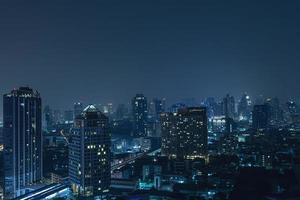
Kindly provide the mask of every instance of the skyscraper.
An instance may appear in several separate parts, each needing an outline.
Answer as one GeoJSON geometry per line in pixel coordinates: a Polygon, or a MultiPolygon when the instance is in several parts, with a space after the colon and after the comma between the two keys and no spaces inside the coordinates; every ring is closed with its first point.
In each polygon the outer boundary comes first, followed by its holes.
{"type": "Polygon", "coordinates": [[[228,93],[224,98],[222,103],[223,107],[223,115],[224,113],[225,117],[228,117],[234,119],[235,115],[235,102],[234,97],[229,95],[228,93]]]}
{"type": "Polygon", "coordinates": [[[207,121],[206,108],[202,107],[190,107],[186,108],[178,109],[178,112],[170,113],[161,113],[162,141],[162,153],[167,156],[171,158],[175,158],[192,159],[199,157],[205,157],[207,153],[207,136],[208,138],[207,121]]]}
{"type": "Polygon", "coordinates": [[[281,108],[279,99],[275,97],[276,98],[270,98],[266,99],[265,104],[268,105],[269,109],[270,124],[274,125],[279,124],[280,124],[281,121],[283,121],[283,110],[281,108]]]}
{"type": "Polygon", "coordinates": [[[19,87],[21,88],[12,90],[11,93],[5,94],[3,98],[4,140],[4,158],[5,194],[5,199],[10,199],[22,194],[25,187],[41,180],[42,176],[42,111],[40,94],[32,89],[27,87],[19,87]]]}
{"type": "Polygon", "coordinates": [[[251,101],[249,96],[245,93],[244,93],[241,98],[238,105],[238,114],[239,120],[246,120],[246,121],[250,119],[251,113],[251,101]]]}
{"type": "Polygon", "coordinates": [[[50,106],[46,106],[44,109],[44,117],[46,125],[46,130],[49,131],[53,128],[54,121],[53,118],[53,114],[51,109],[50,106]]]}
{"type": "Polygon", "coordinates": [[[80,197],[89,197],[104,196],[109,192],[110,180],[110,133],[108,121],[108,118],[103,114],[93,105],[90,105],[84,109],[83,113],[76,118],[74,125],[74,130],[71,137],[69,148],[69,176],[73,191],[80,197]]]}
{"type": "Polygon", "coordinates": [[[156,119],[159,119],[161,113],[164,112],[165,112],[166,100],[165,98],[159,99],[157,99],[157,98],[153,100],[155,108],[155,111],[156,119]]]}
{"type": "Polygon", "coordinates": [[[264,104],[262,105],[255,105],[253,109],[252,116],[252,127],[255,129],[260,129],[267,128],[267,127],[269,124],[269,109],[268,105],[264,104]]]}
{"type": "Polygon", "coordinates": [[[74,117],[74,113],[73,110],[68,110],[64,111],[64,120],[65,124],[66,122],[70,122],[73,121],[74,117]]]}
{"type": "Polygon", "coordinates": [[[134,126],[133,128],[134,136],[137,137],[142,137],[147,136],[147,119],[148,115],[147,102],[147,98],[142,94],[137,94],[132,100],[132,107],[133,125],[134,126]]]}

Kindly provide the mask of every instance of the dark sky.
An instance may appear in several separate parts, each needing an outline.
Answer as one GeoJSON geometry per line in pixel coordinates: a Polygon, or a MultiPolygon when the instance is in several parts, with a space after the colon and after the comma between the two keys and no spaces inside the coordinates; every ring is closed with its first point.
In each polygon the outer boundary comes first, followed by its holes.
{"type": "Polygon", "coordinates": [[[42,95],[45,104],[60,108],[71,108],[72,103],[79,100],[85,103],[127,102],[136,92],[144,92],[147,97],[165,97],[172,102],[185,98],[193,97],[200,99],[209,96],[223,96],[228,92],[238,96],[245,91],[253,95],[264,94],[268,96],[277,96],[281,98],[300,97],[299,85],[300,67],[300,1],[254,0],[225,1],[207,0],[183,1],[171,0],[152,1],[110,0],[73,1],[61,0],[37,1],[18,1],[2,0],[0,4],[0,94],[8,92],[13,88],[22,85],[28,85],[39,90],[42,95]]]}

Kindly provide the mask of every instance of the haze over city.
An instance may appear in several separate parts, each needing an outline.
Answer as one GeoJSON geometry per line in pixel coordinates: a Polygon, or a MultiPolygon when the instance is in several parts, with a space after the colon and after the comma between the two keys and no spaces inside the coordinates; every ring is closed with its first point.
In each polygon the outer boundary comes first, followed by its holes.
{"type": "Polygon", "coordinates": [[[45,103],[60,108],[70,106],[70,103],[80,100],[86,103],[129,102],[131,97],[138,92],[143,92],[149,96],[165,97],[172,103],[184,98],[195,98],[199,100],[209,96],[223,97],[227,92],[239,97],[245,91],[254,97],[262,94],[266,96],[277,96],[284,99],[300,98],[298,85],[300,73],[299,62],[299,42],[300,23],[299,2],[290,1],[283,4],[276,0],[271,3],[267,1],[228,1],[224,2],[212,1],[108,1],[93,1],[83,4],[79,1],[49,1],[45,2],[25,1],[14,2],[5,0],[0,3],[0,23],[1,27],[0,38],[0,75],[1,95],[20,85],[28,85],[39,90],[45,99],[45,103]]]}

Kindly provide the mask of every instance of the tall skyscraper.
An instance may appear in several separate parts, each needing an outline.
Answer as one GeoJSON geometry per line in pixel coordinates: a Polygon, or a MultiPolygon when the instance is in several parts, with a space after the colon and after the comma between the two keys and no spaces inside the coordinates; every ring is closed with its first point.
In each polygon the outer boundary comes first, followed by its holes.
{"type": "Polygon", "coordinates": [[[19,89],[15,89],[9,93],[4,95],[3,100],[3,118],[4,122],[3,126],[4,136],[4,158],[5,194],[5,199],[11,199],[23,193],[23,189],[32,184],[42,179],[42,111],[40,94],[32,89],[27,87],[20,87],[19,89]]]}
{"type": "Polygon", "coordinates": [[[252,114],[252,127],[255,129],[260,129],[267,128],[267,127],[269,124],[269,109],[268,105],[264,104],[262,105],[254,105],[253,111],[252,114]]]}
{"type": "Polygon", "coordinates": [[[147,98],[142,94],[137,94],[132,100],[132,109],[133,123],[134,129],[133,127],[134,136],[137,137],[142,137],[147,136],[147,119],[148,115],[147,102],[147,98]]]}
{"type": "Polygon", "coordinates": [[[75,103],[74,104],[74,113],[73,118],[74,116],[74,122],[76,118],[76,117],[81,115],[82,112],[84,108],[83,109],[83,104],[79,102],[75,103]]]}
{"type": "Polygon", "coordinates": [[[161,113],[161,122],[162,132],[161,130],[162,138],[162,153],[167,156],[171,158],[175,158],[192,159],[199,157],[205,157],[207,153],[207,136],[208,138],[207,121],[206,108],[202,107],[190,107],[186,108],[178,109],[178,112],[170,113],[161,113]]]}
{"type": "Polygon", "coordinates": [[[83,113],[76,118],[74,125],[74,130],[71,137],[69,148],[69,176],[73,191],[80,197],[94,197],[98,196],[102,197],[106,196],[109,191],[110,181],[110,172],[111,168],[110,163],[110,146],[111,146],[109,125],[108,118],[93,105],[90,105],[84,109],[83,113]]]}

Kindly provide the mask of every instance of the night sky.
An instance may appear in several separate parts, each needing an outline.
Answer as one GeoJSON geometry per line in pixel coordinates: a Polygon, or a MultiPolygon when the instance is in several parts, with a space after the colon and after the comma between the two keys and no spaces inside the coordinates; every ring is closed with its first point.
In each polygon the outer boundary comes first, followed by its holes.
{"type": "Polygon", "coordinates": [[[142,92],[149,97],[165,97],[171,102],[193,97],[199,100],[208,96],[222,97],[228,92],[239,97],[244,90],[253,96],[261,94],[283,98],[300,97],[299,85],[300,67],[300,1],[254,0],[245,1],[203,0],[190,1],[186,0],[136,1],[114,0],[76,1],[59,0],[39,1],[6,1],[0,1],[0,93],[3,94],[20,85],[28,85],[39,90],[43,98],[44,104],[50,104],[53,108],[69,109],[76,100],[86,103],[128,102],[135,93],[142,92]]]}

